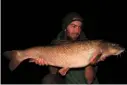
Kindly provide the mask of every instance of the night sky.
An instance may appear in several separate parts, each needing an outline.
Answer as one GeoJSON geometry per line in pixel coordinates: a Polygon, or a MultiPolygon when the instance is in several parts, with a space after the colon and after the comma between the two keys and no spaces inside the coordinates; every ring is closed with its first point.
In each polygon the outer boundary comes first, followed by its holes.
{"type": "MultiPolygon", "coordinates": [[[[127,47],[126,43],[126,36],[127,32],[126,29],[127,27],[126,22],[127,18],[126,17],[126,11],[125,2],[112,0],[102,0],[98,1],[96,0],[90,1],[86,0],[68,1],[48,1],[44,2],[43,0],[30,1],[32,0],[26,1],[20,0],[11,1],[13,0],[3,0],[2,3],[2,13],[1,11],[2,17],[1,15],[2,21],[1,19],[2,25],[2,52],[9,50],[19,49],[23,49],[28,48],[34,46],[38,46],[49,45],[50,43],[57,35],[62,29],[61,28],[62,20],[65,15],[70,12],[78,12],[84,19],[84,27],[83,31],[84,31],[88,39],[101,39],[106,40],[120,44],[126,48],[127,47]]],[[[41,78],[48,73],[47,68],[49,67],[40,66],[33,63],[28,63],[28,59],[20,64],[20,65],[15,71],[11,72],[8,68],[8,62],[9,62],[2,54],[2,83],[6,84],[9,83],[31,83],[29,84],[36,83],[41,83],[41,78]]],[[[98,79],[101,84],[116,84],[127,83],[127,69],[126,71],[127,63],[127,54],[125,53],[118,57],[110,57],[108,58],[103,62],[98,63],[98,70],[97,75],[98,79]]]]}

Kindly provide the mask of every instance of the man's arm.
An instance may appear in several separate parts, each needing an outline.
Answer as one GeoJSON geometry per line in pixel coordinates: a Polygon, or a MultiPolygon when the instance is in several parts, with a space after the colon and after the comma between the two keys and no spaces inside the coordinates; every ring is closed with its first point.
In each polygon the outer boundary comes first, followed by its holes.
{"type": "Polygon", "coordinates": [[[84,75],[86,79],[88,84],[91,84],[93,82],[95,78],[95,73],[96,75],[94,68],[95,67],[89,66],[88,65],[85,69],[84,75]]]}

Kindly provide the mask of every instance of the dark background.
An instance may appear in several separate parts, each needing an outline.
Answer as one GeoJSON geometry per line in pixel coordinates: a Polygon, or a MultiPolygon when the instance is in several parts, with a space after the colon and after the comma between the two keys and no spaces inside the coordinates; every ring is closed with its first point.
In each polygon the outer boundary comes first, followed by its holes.
{"type": "MultiPolygon", "coordinates": [[[[110,41],[115,42],[120,44],[126,48],[127,47],[126,43],[126,7],[125,3],[121,0],[117,1],[109,0],[99,0],[101,1],[93,0],[94,1],[88,0],[84,0],[84,2],[79,0],[75,1],[64,1],[58,0],[60,1],[55,1],[53,0],[44,2],[43,0],[30,1],[30,0],[26,1],[20,0],[11,1],[13,0],[2,0],[2,52],[7,51],[5,50],[23,49],[34,46],[41,45],[46,45],[50,44],[51,40],[53,40],[62,29],[61,28],[62,18],[68,13],[73,11],[76,12],[80,13],[81,15],[84,19],[84,28],[83,30],[89,39],[101,39],[110,41]]],[[[8,68],[8,60],[3,57],[5,56],[2,56],[2,83],[41,83],[41,80],[46,73],[48,73],[47,68],[48,67],[42,67],[33,63],[28,63],[28,60],[22,62],[20,66],[14,71],[10,72],[8,68]]],[[[98,69],[97,76],[100,82],[101,83],[105,84],[109,84],[113,83],[114,84],[127,83],[127,72],[126,68],[127,66],[126,53],[125,53],[120,57],[112,57],[108,58],[103,62],[98,63],[98,69]]]]}

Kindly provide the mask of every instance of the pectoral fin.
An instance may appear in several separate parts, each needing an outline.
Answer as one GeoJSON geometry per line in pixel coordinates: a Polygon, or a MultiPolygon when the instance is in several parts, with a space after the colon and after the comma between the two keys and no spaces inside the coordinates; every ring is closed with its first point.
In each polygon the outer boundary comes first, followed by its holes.
{"type": "Polygon", "coordinates": [[[60,69],[59,72],[61,75],[65,76],[69,69],[68,67],[64,67],[60,69]]]}

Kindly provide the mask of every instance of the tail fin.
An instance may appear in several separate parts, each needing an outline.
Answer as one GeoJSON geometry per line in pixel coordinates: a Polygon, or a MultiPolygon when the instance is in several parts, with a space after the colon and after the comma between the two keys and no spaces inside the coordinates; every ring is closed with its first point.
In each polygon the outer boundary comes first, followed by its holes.
{"type": "Polygon", "coordinates": [[[16,56],[16,51],[5,51],[3,54],[6,58],[10,60],[14,57],[16,56]]]}
{"type": "Polygon", "coordinates": [[[13,51],[15,50],[11,51],[7,51],[3,53],[3,54],[6,58],[10,60],[9,67],[9,68],[11,71],[15,70],[20,63],[19,59],[17,59],[17,51],[13,51]]]}

